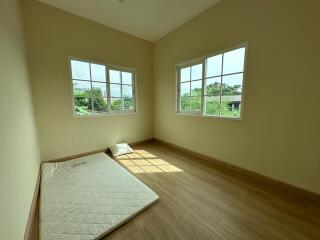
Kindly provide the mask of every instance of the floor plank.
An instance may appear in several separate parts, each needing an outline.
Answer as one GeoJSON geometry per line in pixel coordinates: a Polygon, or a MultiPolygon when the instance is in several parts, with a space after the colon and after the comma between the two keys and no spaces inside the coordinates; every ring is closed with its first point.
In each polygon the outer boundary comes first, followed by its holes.
{"type": "Polygon", "coordinates": [[[160,200],[148,209],[124,225],[107,236],[103,240],[144,239],[185,239],[222,239],[226,240],[241,239],[252,239],[257,240],[261,239],[284,240],[320,239],[320,206],[308,202],[286,193],[281,193],[248,179],[239,176],[235,176],[231,173],[215,169],[210,163],[190,157],[178,151],[157,143],[151,143],[135,147],[135,153],[116,158],[116,160],[134,174],[151,188],[160,196],[160,200]]]}

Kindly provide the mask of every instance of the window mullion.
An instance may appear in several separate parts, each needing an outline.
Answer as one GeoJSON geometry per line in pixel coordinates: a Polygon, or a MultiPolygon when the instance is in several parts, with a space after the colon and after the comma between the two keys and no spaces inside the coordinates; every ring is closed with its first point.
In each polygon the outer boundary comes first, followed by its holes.
{"type": "Polygon", "coordinates": [[[124,109],[124,99],[123,95],[122,82],[122,71],[119,71],[120,75],[120,89],[121,103],[121,111],[125,110],[124,109]]]}
{"type": "Polygon", "coordinates": [[[133,103],[134,110],[135,112],[137,111],[136,98],[137,97],[136,94],[136,72],[132,72],[132,87],[133,103]]]}
{"type": "Polygon", "coordinates": [[[192,66],[190,66],[190,76],[189,80],[190,78],[189,85],[189,111],[191,111],[191,81],[192,77],[191,79],[192,75],[192,66]]]}
{"type": "Polygon", "coordinates": [[[222,86],[223,76],[224,60],[224,52],[222,55],[221,73],[221,75],[220,79],[221,77],[220,84],[221,84],[220,87],[220,92],[219,107],[219,116],[221,116],[221,112],[222,96],[222,92],[223,84],[222,86]]]}
{"type": "Polygon", "coordinates": [[[107,109],[108,107],[108,113],[111,113],[111,100],[110,85],[109,73],[109,69],[108,66],[105,66],[106,76],[106,80],[107,96],[107,100],[108,104],[107,109]]]}
{"type": "Polygon", "coordinates": [[[206,60],[205,57],[202,61],[203,66],[202,67],[202,82],[201,99],[201,115],[204,115],[205,111],[205,95],[204,97],[205,81],[206,81],[205,78],[206,66],[207,68],[206,64],[206,60]]]}
{"type": "Polygon", "coordinates": [[[93,96],[92,79],[92,74],[91,67],[91,63],[89,63],[89,67],[90,79],[91,90],[91,94],[90,99],[91,97],[91,102],[92,112],[94,112],[93,96]]]}
{"type": "Polygon", "coordinates": [[[181,68],[179,67],[176,68],[178,80],[177,83],[177,100],[176,98],[177,104],[177,111],[178,113],[181,112],[181,95],[180,97],[181,93],[181,76],[180,74],[181,68]]]}

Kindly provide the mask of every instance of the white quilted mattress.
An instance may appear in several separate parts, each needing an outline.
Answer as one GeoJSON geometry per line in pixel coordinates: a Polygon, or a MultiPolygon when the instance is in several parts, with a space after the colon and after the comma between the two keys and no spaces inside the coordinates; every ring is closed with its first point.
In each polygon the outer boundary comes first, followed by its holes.
{"type": "Polygon", "coordinates": [[[42,163],[41,187],[40,204],[40,240],[84,240],[99,239],[121,225],[156,201],[158,197],[152,190],[104,153],[97,154],[64,162],[54,163],[42,163]]]}

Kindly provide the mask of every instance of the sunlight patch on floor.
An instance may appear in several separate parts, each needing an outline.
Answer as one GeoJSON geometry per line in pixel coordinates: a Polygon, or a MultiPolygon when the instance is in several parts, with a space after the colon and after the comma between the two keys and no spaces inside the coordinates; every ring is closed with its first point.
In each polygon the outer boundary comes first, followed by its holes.
{"type": "Polygon", "coordinates": [[[130,171],[134,173],[164,173],[179,172],[183,172],[183,170],[164,160],[156,157],[155,155],[151,154],[144,150],[135,150],[135,152],[131,154],[123,155],[115,158],[130,171]]]}

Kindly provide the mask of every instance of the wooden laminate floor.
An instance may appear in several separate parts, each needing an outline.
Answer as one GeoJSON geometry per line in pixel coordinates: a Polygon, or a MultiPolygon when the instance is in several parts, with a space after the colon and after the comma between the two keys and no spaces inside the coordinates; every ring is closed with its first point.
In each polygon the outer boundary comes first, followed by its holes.
{"type": "Polygon", "coordinates": [[[295,197],[287,193],[283,193],[244,177],[237,176],[232,173],[216,169],[211,163],[191,157],[186,154],[157,143],[150,143],[135,147],[135,153],[119,157],[116,160],[125,167],[157,193],[160,198],[158,202],[107,236],[103,240],[196,240],[218,239],[229,240],[258,240],[262,239],[275,240],[300,240],[305,239],[320,240],[320,206],[295,197]]]}
{"type": "Polygon", "coordinates": [[[160,196],[160,200],[151,207],[103,239],[106,240],[122,240],[126,239],[135,240],[198,239],[215,239],[232,240],[236,239],[251,240],[267,239],[273,240],[320,239],[320,207],[294,197],[286,193],[282,194],[248,179],[238,176],[234,176],[230,173],[217,170],[209,163],[189,157],[185,154],[157,143],[153,143],[135,147],[136,153],[116,158],[119,162],[151,188],[160,196]]]}

